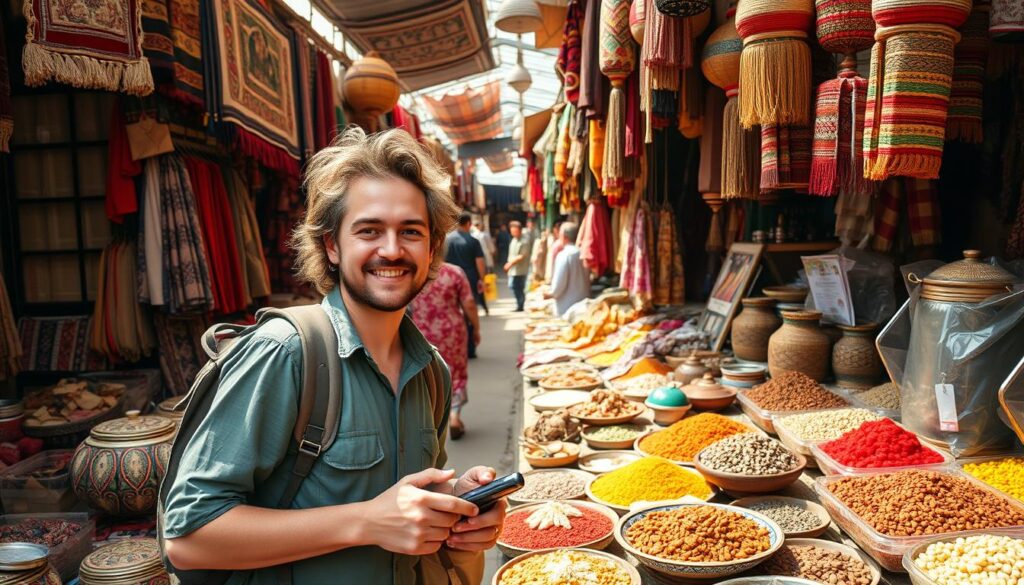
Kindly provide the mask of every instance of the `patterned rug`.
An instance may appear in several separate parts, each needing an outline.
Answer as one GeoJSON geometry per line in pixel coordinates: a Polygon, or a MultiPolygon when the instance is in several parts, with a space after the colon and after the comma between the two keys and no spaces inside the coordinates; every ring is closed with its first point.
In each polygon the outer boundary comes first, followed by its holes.
{"type": "Polygon", "coordinates": [[[173,81],[174,65],[174,44],[172,37],[169,12],[166,0],[141,0],[141,11],[143,35],[143,47],[144,55],[149,61],[157,86],[165,86],[173,81]]]}
{"type": "Polygon", "coordinates": [[[25,317],[19,320],[18,327],[22,354],[21,371],[89,371],[106,369],[106,363],[102,356],[88,350],[88,339],[92,321],[90,316],[55,318],[33,318],[25,317]]]}
{"type": "Polygon", "coordinates": [[[172,318],[158,313],[153,316],[160,352],[160,363],[165,387],[170,394],[175,396],[187,393],[196,375],[207,359],[200,346],[201,337],[207,326],[201,317],[187,318],[172,318]]]}
{"type": "Polygon", "coordinates": [[[217,65],[217,107],[222,121],[234,123],[234,141],[244,152],[271,168],[298,174],[299,130],[295,102],[293,72],[293,50],[291,33],[255,0],[213,0],[213,5],[219,61],[217,65]]]}
{"type": "Polygon", "coordinates": [[[22,58],[26,86],[40,86],[51,80],[80,88],[119,91],[132,95],[143,96],[152,93],[154,85],[149,63],[143,54],[140,0],[98,0],[89,3],[79,0],[25,0],[24,11],[27,20],[26,41],[22,58]]]}

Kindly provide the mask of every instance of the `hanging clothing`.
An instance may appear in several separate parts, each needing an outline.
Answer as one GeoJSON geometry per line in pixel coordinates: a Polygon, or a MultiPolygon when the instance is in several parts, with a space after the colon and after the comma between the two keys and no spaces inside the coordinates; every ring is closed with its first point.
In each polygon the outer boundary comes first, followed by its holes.
{"type": "Polygon", "coordinates": [[[113,363],[126,362],[132,363],[150,354],[155,346],[155,336],[148,315],[141,309],[137,292],[136,258],[137,254],[135,242],[114,242],[105,247],[101,257],[93,319],[94,326],[90,334],[90,349],[103,354],[113,363]]]}
{"type": "Polygon", "coordinates": [[[605,120],[607,113],[607,97],[610,91],[610,80],[600,72],[600,58],[601,0],[587,0],[584,21],[581,52],[580,81],[580,94],[576,105],[585,111],[588,118],[592,119],[605,120]]]}
{"type": "Polygon", "coordinates": [[[12,378],[20,371],[20,364],[22,353],[21,345],[5,283],[2,272],[0,272],[0,380],[12,378]]]}
{"type": "Polygon", "coordinates": [[[565,23],[563,29],[563,38],[557,60],[557,66],[562,75],[566,98],[572,105],[577,105],[580,93],[581,70],[582,34],[584,19],[584,4],[587,0],[570,0],[567,10],[565,23]]]}
{"type": "Polygon", "coordinates": [[[651,300],[653,291],[651,273],[650,260],[647,242],[647,213],[646,204],[641,204],[636,210],[629,236],[619,285],[627,290],[643,304],[648,304],[651,300]]]}
{"type": "Polygon", "coordinates": [[[136,198],[134,178],[142,172],[142,163],[133,160],[129,144],[120,101],[115,99],[110,119],[108,145],[105,210],[109,220],[115,223],[123,223],[125,216],[138,212],[138,203],[136,198]]]}
{"type": "Polygon", "coordinates": [[[316,125],[315,129],[317,146],[317,150],[328,147],[338,133],[337,122],[335,118],[334,103],[334,88],[330,60],[324,52],[318,50],[316,54],[315,69],[316,76],[315,81],[316,94],[315,99],[315,110],[316,125]]]}
{"type": "Polygon", "coordinates": [[[166,287],[164,257],[164,237],[162,216],[160,170],[159,162],[150,158],[145,164],[143,194],[140,206],[139,231],[138,237],[142,244],[138,249],[137,269],[138,277],[138,297],[143,302],[156,306],[163,306],[165,302],[165,293],[166,287]]]}
{"type": "Polygon", "coordinates": [[[600,277],[612,266],[611,228],[608,209],[603,197],[593,197],[588,204],[585,216],[581,225],[577,242],[583,263],[595,277],[600,277]]]}
{"type": "Polygon", "coordinates": [[[236,244],[241,258],[241,266],[244,278],[242,282],[247,306],[252,304],[252,299],[269,296],[271,292],[268,269],[254,206],[244,179],[237,170],[224,167],[222,174],[225,181],[235,227],[236,244]]]}

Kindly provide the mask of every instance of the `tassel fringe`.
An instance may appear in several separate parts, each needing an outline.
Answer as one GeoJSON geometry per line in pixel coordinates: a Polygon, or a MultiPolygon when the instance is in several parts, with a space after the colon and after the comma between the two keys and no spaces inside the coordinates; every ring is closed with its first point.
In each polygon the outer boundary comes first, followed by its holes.
{"type": "Polygon", "coordinates": [[[875,160],[873,167],[868,167],[866,160],[865,173],[868,178],[874,180],[883,180],[891,176],[903,176],[921,179],[938,179],[941,166],[941,156],[930,156],[911,154],[901,154],[895,155],[879,154],[875,160]]]}
{"type": "Polygon", "coordinates": [[[151,94],[155,88],[148,60],[144,56],[136,61],[127,63],[101,60],[85,55],[64,54],[51,51],[34,42],[27,42],[24,47],[22,59],[26,85],[34,87],[40,86],[51,80],[78,88],[91,89],[99,89],[125,93],[136,96],[145,96],[151,94]]]}
{"type": "Polygon", "coordinates": [[[730,97],[725,106],[723,114],[723,126],[722,173],[721,177],[722,195],[723,199],[734,199],[738,198],[753,199],[757,197],[760,189],[760,130],[744,130],[739,121],[737,97],[730,97]]]}
{"type": "Polygon", "coordinates": [[[613,85],[610,94],[608,108],[608,115],[605,133],[606,140],[605,144],[603,170],[606,184],[609,180],[620,180],[624,177],[625,163],[624,137],[625,129],[625,96],[621,83],[613,85]]]}
{"type": "Polygon", "coordinates": [[[778,125],[810,125],[811,97],[811,58],[809,46],[802,40],[786,39],[760,41],[743,46],[740,63],[740,87],[744,89],[740,97],[740,121],[746,129],[759,125],[769,124],[778,125]]]}
{"type": "Polygon", "coordinates": [[[983,131],[982,124],[980,119],[961,118],[949,118],[947,121],[946,136],[946,141],[958,140],[966,143],[975,144],[979,144],[983,142],[983,131]]]}
{"type": "Polygon", "coordinates": [[[273,145],[261,138],[234,124],[234,142],[243,153],[256,159],[266,167],[283,172],[293,177],[299,177],[299,170],[298,161],[281,148],[273,145]]]}

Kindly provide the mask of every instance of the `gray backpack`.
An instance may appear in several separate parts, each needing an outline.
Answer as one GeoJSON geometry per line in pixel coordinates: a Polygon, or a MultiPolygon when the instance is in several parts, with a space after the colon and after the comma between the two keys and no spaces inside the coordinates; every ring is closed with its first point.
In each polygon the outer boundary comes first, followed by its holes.
{"type": "MultiPolygon", "coordinates": [[[[342,404],[341,364],[337,354],[337,336],[329,317],[319,304],[281,309],[267,308],[256,312],[256,325],[216,324],[203,334],[202,346],[210,359],[197,375],[189,392],[175,407],[175,412],[183,412],[160,489],[158,512],[158,538],[163,552],[164,546],[161,523],[168,493],[178,474],[183,451],[210,409],[217,391],[223,361],[233,347],[270,319],[279,318],[289,321],[297,330],[302,349],[301,399],[293,437],[297,454],[289,481],[277,505],[278,510],[290,507],[303,482],[322,452],[331,446],[337,434],[342,404]]],[[[443,372],[436,355],[425,370],[432,405],[434,421],[440,438],[445,408],[443,372]]],[[[227,581],[234,571],[208,570],[182,570],[174,567],[164,552],[163,559],[167,570],[183,585],[219,585],[227,581]]],[[[291,564],[279,567],[278,584],[292,585],[291,564]]]]}

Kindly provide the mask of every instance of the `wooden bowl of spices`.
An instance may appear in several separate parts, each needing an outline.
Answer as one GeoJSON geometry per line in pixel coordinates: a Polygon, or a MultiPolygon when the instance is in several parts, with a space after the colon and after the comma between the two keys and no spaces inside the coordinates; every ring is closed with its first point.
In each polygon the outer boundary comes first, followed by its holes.
{"type": "Polygon", "coordinates": [[[514,507],[508,510],[502,530],[496,545],[506,557],[513,558],[532,551],[556,548],[584,548],[603,551],[614,539],[613,532],[619,517],[616,512],[605,506],[585,501],[554,500],[546,502],[538,502],[514,507]]]}
{"type": "Polygon", "coordinates": [[[640,574],[629,562],[606,552],[586,549],[551,549],[527,553],[511,560],[499,568],[491,581],[491,585],[564,585],[572,582],[572,571],[581,569],[594,574],[600,583],[611,585],[642,585],[640,574]]]}
{"type": "Polygon", "coordinates": [[[662,503],[638,508],[624,515],[616,526],[615,539],[622,548],[646,567],[673,578],[694,579],[721,579],[752,569],[775,554],[784,543],[784,532],[773,520],[750,510],[722,504],[662,503]],[[732,557],[722,562],[721,557],[732,557]]]}
{"type": "Polygon", "coordinates": [[[881,579],[881,570],[878,564],[864,552],[847,545],[826,540],[807,538],[787,538],[781,550],[758,569],[769,574],[809,579],[816,582],[824,582],[834,576],[838,583],[862,583],[861,579],[870,580],[865,585],[878,585],[881,579]],[[786,550],[793,547],[804,550],[804,554],[796,554],[786,550]]]}
{"type": "Polygon", "coordinates": [[[581,456],[578,461],[578,465],[581,470],[594,474],[601,474],[610,472],[643,458],[643,455],[633,450],[612,450],[608,451],[600,451],[581,456]]]}
{"type": "Polygon", "coordinates": [[[580,451],[580,446],[574,443],[559,441],[553,441],[545,443],[538,443],[531,445],[524,445],[523,450],[523,456],[533,468],[544,468],[563,467],[573,464],[579,459],[580,451]]]}

